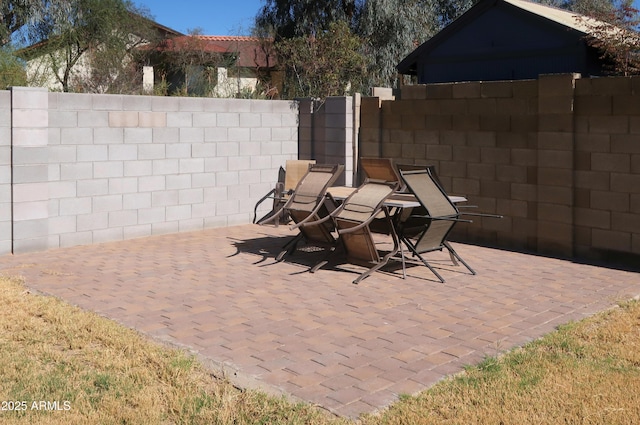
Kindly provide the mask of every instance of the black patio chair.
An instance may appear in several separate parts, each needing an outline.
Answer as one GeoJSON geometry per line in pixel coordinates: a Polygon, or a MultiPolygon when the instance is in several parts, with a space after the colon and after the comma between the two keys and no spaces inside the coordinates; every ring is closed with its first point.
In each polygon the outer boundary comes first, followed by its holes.
{"type": "Polygon", "coordinates": [[[290,221],[290,217],[286,216],[282,208],[293,192],[296,186],[302,177],[307,171],[310,165],[315,164],[316,160],[286,160],[286,168],[280,167],[278,175],[278,180],[274,188],[262,197],[255,205],[253,223],[262,224],[272,222],[277,226],[281,223],[285,224],[290,221]],[[257,212],[261,204],[269,199],[273,200],[272,209],[260,219],[257,219],[257,212]]]}
{"type": "Polygon", "coordinates": [[[412,255],[416,257],[436,275],[441,282],[445,282],[444,278],[435,270],[423,256],[423,254],[435,251],[447,250],[454,265],[462,263],[473,275],[477,274],[459,255],[453,248],[447,239],[454,226],[459,222],[472,223],[469,219],[462,218],[463,215],[501,218],[503,216],[491,214],[460,212],[456,206],[449,198],[428,168],[416,170],[400,170],[401,177],[410,191],[414,194],[421,206],[417,211],[397,223],[398,232],[401,240],[408,248],[412,255]]]}
{"type": "MultiPolygon", "coordinates": [[[[356,284],[385,265],[400,250],[400,241],[394,230],[388,210],[384,205],[385,200],[394,193],[400,183],[368,179],[359,187],[335,210],[329,216],[307,225],[319,226],[332,220],[339,236],[339,240],[346,254],[347,262],[367,267],[369,268],[352,282],[356,284]],[[376,239],[381,236],[374,237],[374,231],[371,224],[380,219],[380,214],[384,215],[391,233],[394,248],[387,252],[383,252],[377,248],[376,239]]],[[[309,271],[314,272],[328,261],[323,261],[309,271]]]]}
{"type": "MultiPolygon", "coordinates": [[[[282,261],[286,255],[291,254],[295,251],[299,242],[303,240],[309,244],[313,243],[331,250],[335,247],[336,239],[332,233],[334,229],[331,222],[310,226],[303,226],[303,224],[319,220],[327,216],[337,208],[337,204],[326,189],[333,184],[344,170],[344,165],[334,165],[312,164],[297,185],[290,197],[282,208],[283,213],[290,217],[295,224],[289,227],[293,230],[298,229],[299,233],[291,240],[283,246],[283,250],[276,256],[276,261],[282,261]]],[[[276,219],[273,216],[270,220],[276,219]]]]}

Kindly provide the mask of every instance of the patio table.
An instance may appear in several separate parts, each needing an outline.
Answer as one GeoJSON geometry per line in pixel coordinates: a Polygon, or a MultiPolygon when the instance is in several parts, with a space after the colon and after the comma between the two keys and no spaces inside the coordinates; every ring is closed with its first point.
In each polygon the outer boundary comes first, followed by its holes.
{"type": "MultiPolygon", "coordinates": [[[[384,205],[388,207],[404,209],[419,207],[420,203],[419,202],[412,193],[404,193],[396,192],[385,201],[384,205]]],[[[348,186],[334,186],[328,188],[328,193],[335,199],[340,201],[346,199],[350,194],[354,192],[356,188],[348,186]]],[[[467,201],[466,197],[460,196],[448,196],[453,203],[459,203],[467,201]]]]}
{"type": "MultiPolygon", "coordinates": [[[[397,192],[388,197],[383,204],[390,215],[391,232],[397,235],[397,229],[412,213],[414,209],[422,206],[413,193],[397,192]],[[396,210],[390,213],[389,210],[396,210]]],[[[357,189],[349,186],[334,186],[328,188],[327,191],[336,201],[343,201],[352,193],[357,189]]],[[[454,203],[458,203],[467,202],[467,198],[463,196],[457,196],[447,195],[450,200],[454,203]]],[[[400,245],[400,251],[403,273],[403,278],[406,278],[406,271],[404,249],[400,245]]],[[[374,230],[375,233],[382,233],[387,234],[387,230],[374,230]]]]}

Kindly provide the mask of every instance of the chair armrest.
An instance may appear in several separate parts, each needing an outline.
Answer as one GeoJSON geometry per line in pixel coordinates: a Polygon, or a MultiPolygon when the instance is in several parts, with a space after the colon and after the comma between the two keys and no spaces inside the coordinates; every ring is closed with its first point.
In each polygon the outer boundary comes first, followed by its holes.
{"type": "Polygon", "coordinates": [[[299,227],[304,226],[308,223],[314,223],[314,224],[326,221],[332,215],[330,214],[320,220],[317,220],[312,222],[310,221],[317,213],[323,205],[327,195],[325,194],[322,199],[305,219],[289,227],[291,231],[299,227]]]}
{"type": "Polygon", "coordinates": [[[344,229],[340,229],[337,231],[339,235],[343,235],[342,234],[354,232],[368,226],[369,222],[369,220],[366,221],[356,226],[344,229]]]}
{"type": "Polygon", "coordinates": [[[307,219],[304,220],[294,225],[290,226],[291,231],[292,230],[298,227],[304,227],[318,225],[323,223],[331,219],[331,215],[328,215],[318,220],[312,221],[306,221],[307,219]]]}
{"type": "MultiPolygon", "coordinates": [[[[383,208],[379,208],[375,210],[374,210],[369,218],[363,222],[353,227],[348,228],[344,229],[338,229],[338,234],[343,234],[353,232],[361,229],[369,225],[375,219],[378,214],[382,209],[383,208]]],[[[386,219],[390,219],[390,218],[388,214],[386,214],[385,217],[386,219]]],[[[392,226],[392,224],[389,225],[392,226]]]]}
{"type": "Polygon", "coordinates": [[[262,202],[274,196],[276,192],[276,189],[272,189],[255,204],[254,211],[254,215],[253,222],[255,225],[257,218],[257,210],[262,202]]]}

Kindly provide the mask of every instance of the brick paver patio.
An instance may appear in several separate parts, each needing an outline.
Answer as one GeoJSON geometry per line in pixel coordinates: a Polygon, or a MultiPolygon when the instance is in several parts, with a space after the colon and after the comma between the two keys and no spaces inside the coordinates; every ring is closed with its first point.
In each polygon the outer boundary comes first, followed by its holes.
{"type": "Polygon", "coordinates": [[[640,294],[640,274],[469,245],[455,244],[457,250],[479,273],[473,277],[464,268],[452,266],[445,253],[431,255],[447,282],[443,285],[424,267],[409,267],[407,279],[402,281],[400,269],[374,274],[357,285],[351,283],[361,268],[336,264],[311,275],[305,271],[318,254],[301,252],[282,263],[274,263],[274,257],[291,233],[285,225],[275,228],[249,225],[10,256],[0,256],[0,274],[24,276],[27,286],[104,315],[153,338],[193,350],[212,369],[221,369],[240,385],[278,392],[317,404],[337,414],[352,417],[389,406],[400,394],[415,393],[468,365],[539,337],[563,323],[580,319],[640,294]]]}

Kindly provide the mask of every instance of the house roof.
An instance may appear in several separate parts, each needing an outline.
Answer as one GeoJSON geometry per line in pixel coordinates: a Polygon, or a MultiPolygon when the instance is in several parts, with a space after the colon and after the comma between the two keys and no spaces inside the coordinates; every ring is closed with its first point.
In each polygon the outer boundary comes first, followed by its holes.
{"type": "Polygon", "coordinates": [[[491,8],[499,4],[504,4],[510,7],[513,7],[520,11],[534,15],[539,18],[557,24],[584,35],[591,33],[594,26],[604,23],[591,18],[572,12],[524,0],[481,0],[459,17],[430,39],[419,46],[398,64],[397,69],[402,74],[416,74],[416,62],[419,57],[425,54],[437,46],[453,33],[465,25],[491,8]]]}
{"type": "Polygon", "coordinates": [[[593,25],[598,23],[599,21],[577,13],[545,5],[524,0],[501,0],[519,8],[567,27],[583,33],[588,34],[592,31],[593,25]]]}
{"type": "Polygon", "coordinates": [[[265,68],[269,68],[274,66],[276,61],[275,56],[271,51],[271,40],[247,36],[225,36],[201,35],[195,37],[204,41],[213,48],[226,52],[238,54],[237,65],[241,67],[247,67],[254,68],[258,67],[265,68]]]}
{"type": "Polygon", "coordinates": [[[241,36],[184,35],[164,40],[160,45],[154,48],[158,51],[172,52],[183,51],[196,51],[208,53],[229,54],[236,56],[237,58],[236,66],[251,68],[272,68],[275,64],[275,54],[271,54],[271,44],[269,39],[262,39],[257,37],[241,36]]]}
{"type": "MultiPolygon", "coordinates": [[[[145,21],[163,37],[179,37],[185,35],[178,31],[158,23],[150,19],[132,12],[128,12],[137,18],[145,21]]],[[[50,41],[47,39],[18,50],[16,53],[19,57],[28,58],[33,56],[37,56],[41,48],[46,48],[50,41]]],[[[134,28],[131,33],[136,35],[136,31],[134,28]]]]}
{"type": "Polygon", "coordinates": [[[226,48],[208,42],[200,37],[196,37],[187,35],[182,35],[165,39],[157,46],[153,47],[156,51],[171,52],[187,51],[191,50],[193,51],[197,50],[207,53],[218,53],[223,54],[228,52],[226,48]]]}
{"type": "Polygon", "coordinates": [[[182,33],[178,31],[164,25],[158,23],[150,19],[143,17],[142,18],[146,20],[154,27],[159,31],[162,32],[167,35],[171,35],[178,36],[183,35],[182,33]]]}

